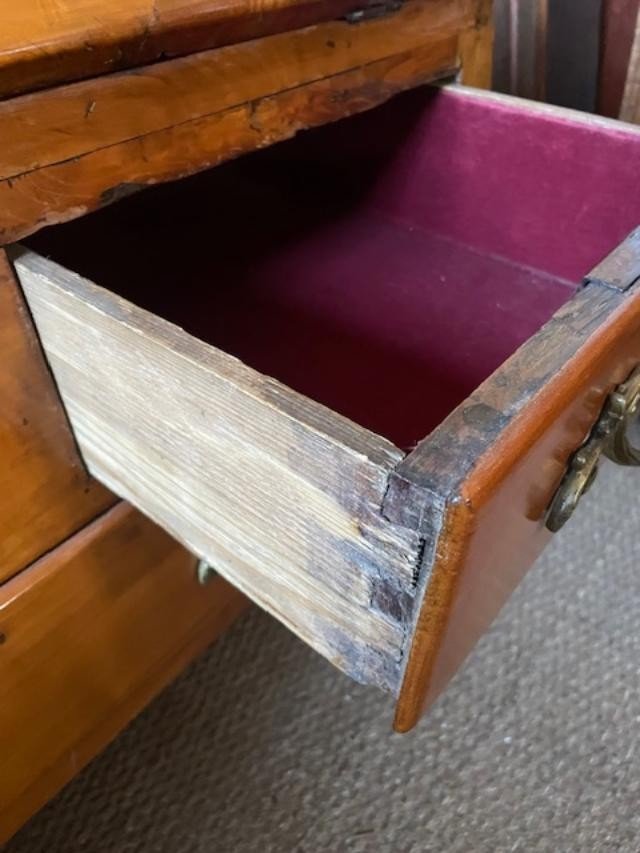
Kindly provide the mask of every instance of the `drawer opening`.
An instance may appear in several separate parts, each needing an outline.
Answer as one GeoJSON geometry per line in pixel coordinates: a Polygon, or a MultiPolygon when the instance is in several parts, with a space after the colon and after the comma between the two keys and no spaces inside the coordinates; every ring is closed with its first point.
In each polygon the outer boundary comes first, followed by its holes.
{"type": "MultiPolygon", "coordinates": [[[[585,271],[624,235],[624,216],[590,200],[603,198],[598,186],[584,187],[581,170],[588,158],[593,173],[594,142],[584,130],[555,120],[552,138],[541,132],[540,118],[520,109],[515,116],[506,101],[457,97],[454,92],[428,89],[410,92],[375,110],[314,131],[197,176],[136,195],[85,218],[48,230],[28,241],[34,248],[302,393],[407,449],[426,435],[570,298],[585,271]]],[[[607,169],[595,175],[596,183],[608,179],[607,169]]]]}
{"type": "Polygon", "coordinates": [[[637,225],[638,130],[527,102],[455,88],[415,91],[388,104],[194,177],[133,195],[129,186],[114,188],[103,211],[41,232],[15,253],[14,263],[84,460],[94,477],[143,511],[327,658],[357,680],[414,697],[402,724],[415,719],[416,699],[443,686],[550,534],[544,530],[544,511],[572,452],[590,428],[599,400],[592,392],[568,410],[566,388],[578,363],[595,359],[589,343],[597,333],[603,353],[611,343],[604,331],[627,295],[595,282],[575,293],[583,276],[637,225]],[[537,409],[543,400],[549,423],[541,435],[537,409]],[[465,575],[464,595],[456,599],[457,578],[465,575]]]}

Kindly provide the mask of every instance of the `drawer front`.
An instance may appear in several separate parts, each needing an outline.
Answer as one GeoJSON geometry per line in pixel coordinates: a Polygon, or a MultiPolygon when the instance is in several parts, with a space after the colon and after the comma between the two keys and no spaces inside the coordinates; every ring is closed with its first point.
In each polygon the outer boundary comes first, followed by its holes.
{"type": "Polygon", "coordinates": [[[192,183],[65,229],[60,244],[45,240],[41,248],[140,305],[30,251],[21,251],[15,262],[84,457],[94,475],[142,509],[349,675],[398,695],[397,727],[405,731],[441,690],[548,540],[547,510],[573,452],[589,433],[609,392],[638,362],[639,295],[637,276],[616,274],[622,289],[600,269],[580,288],[579,281],[640,219],[640,205],[627,188],[640,170],[640,130],[538,105],[454,88],[437,93],[417,92],[342,124],[192,183]],[[184,230],[162,225],[162,205],[186,211],[184,230]],[[224,200],[225,223],[206,219],[211,197],[224,200]],[[143,227],[154,236],[150,251],[139,240],[143,227]],[[172,247],[153,262],[165,234],[172,247]],[[269,211],[253,224],[245,211],[269,211]],[[160,318],[170,311],[185,329],[160,318]],[[367,139],[377,143],[363,160],[367,139]],[[296,175],[307,178],[301,193],[296,175]]]}
{"type": "Polygon", "coordinates": [[[0,589],[0,825],[0,842],[8,838],[117,734],[185,665],[229,626],[247,603],[243,596],[218,577],[203,587],[197,583],[195,558],[132,508],[121,503],[0,589]]]}
{"type": "MultiPolygon", "coordinates": [[[[103,0],[87,0],[80,9],[70,4],[62,9],[54,3],[28,0],[11,10],[0,34],[0,97],[5,98],[19,92],[42,89],[73,80],[104,75],[105,69],[111,72],[195,52],[254,39],[271,34],[293,30],[359,12],[376,3],[353,0],[270,0],[203,3],[198,0],[187,0],[178,4],[170,2],[154,7],[150,0],[137,0],[125,3],[108,3],[103,0]]],[[[452,7],[455,0],[447,0],[452,7]]]]}
{"type": "Polygon", "coordinates": [[[395,93],[452,74],[469,58],[468,82],[485,80],[489,67],[490,30],[486,0],[413,0],[388,15],[336,20],[159,63],[0,101],[0,135],[4,143],[0,173],[0,244],[9,244],[46,225],[76,217],[149,185],[181,177],[295,135],[299,130],[323,124],[379,104],[395,93]]]}
{"type": "Polygon", "coordinates": [[[12,576],[84,525],[117,499],[89,476],[77,452],[74,439],[19,288],[4,254],[0,251],[0,350],[2,354],[2,368],[0,372],[0,548],[0,582],[12,576]]]}
{"type": "MultiPolygon", "coordinates": [[[[423,525],[431,571],[424,578],[421,609],[415,613],[414,638],[396,713],[396,727],[403,731],[410,729],[448,683],[553,535],[546,524],[549,508],[572,457],[597,422],[609,393],[626,380],[640,363],[640,286],[622,292],[594,281],[583,289],[531,340],[473,395],[420,447],[399,466],[389,489],[387,511],[391,518],[406,511],[406,489],[437,491],[444,498],[440,508],[423,525]]],[[[634,473],[630,472],[630,488],[634,485],[634,473]]]]}

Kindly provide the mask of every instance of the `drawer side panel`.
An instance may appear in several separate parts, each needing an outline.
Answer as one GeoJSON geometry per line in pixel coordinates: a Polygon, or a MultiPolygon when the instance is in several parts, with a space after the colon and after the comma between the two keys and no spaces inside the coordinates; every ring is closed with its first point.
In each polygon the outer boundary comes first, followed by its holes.
{"type": "Polygon", "coordinates": [[[403,456],[391,443],[297,394],[177,328],[30,252],[17,259],[17,268],[82,453],[93,475],[146,513],[340,668],[359,680],[396,691],[404,634],[412,603],[413,581],[420,548],[419,534],[383,518],[381,508],[390,472],[403,456]]]}

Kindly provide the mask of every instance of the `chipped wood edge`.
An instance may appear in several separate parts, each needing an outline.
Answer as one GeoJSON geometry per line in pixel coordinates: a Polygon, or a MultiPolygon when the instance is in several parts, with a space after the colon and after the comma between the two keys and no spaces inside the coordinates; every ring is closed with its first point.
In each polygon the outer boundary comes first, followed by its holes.
{"type": "Polygon", "coordinates": [[[427,41],[425,48],[383,59],[343,73],[133,139],[28,173],[19,178],[0,182],[0,245],[15,242],[42,227],[70,220],[155,183],[184,177],[246,153],[294,136],[297,132],[370,109],[402,91],[453,73],[457,62],[457,36],[427,41]]]}

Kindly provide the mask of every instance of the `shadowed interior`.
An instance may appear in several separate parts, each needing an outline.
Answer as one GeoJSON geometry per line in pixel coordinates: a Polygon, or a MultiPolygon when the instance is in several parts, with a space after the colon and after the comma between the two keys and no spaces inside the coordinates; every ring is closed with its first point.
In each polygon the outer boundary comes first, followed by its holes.
{"type": "Polygon", "coordinates": [[[640,171],[638,144],[632,145],[627,132],[593,133],[585,122],[559,113],[535,114],[513,101],[480,100],[463,92],[422,89],[401,96],[374,111],[325,127],[186,180],[154,188],[71,223],[44,231],[27,241],[34,249],[186,329],[191,333],[407,448],[426,435],[570,297],[583,275],[636,225],[632,201],[625,207],[628,185],[640,171]]]}

